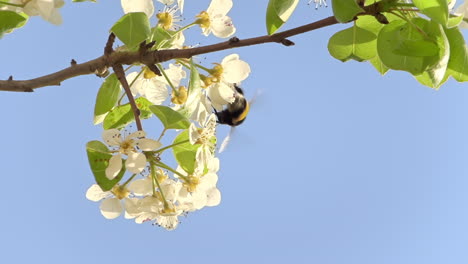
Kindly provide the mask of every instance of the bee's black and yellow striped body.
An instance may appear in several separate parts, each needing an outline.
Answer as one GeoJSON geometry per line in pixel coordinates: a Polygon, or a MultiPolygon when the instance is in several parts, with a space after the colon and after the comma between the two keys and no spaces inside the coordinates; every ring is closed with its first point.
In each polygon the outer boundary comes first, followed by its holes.
{"type": "Polygon", "coordinates": [[[218,112],[215,109],[215,113],[218,119],[218,123],[222,124],[226,124],[230,126],[237,126],[243,123],[244,119],[245,120],[250,109],[250,104],[245,98],[242,89],[236,85],[233,86],[237,91],[234,102],[228,104],[227,108],[222,111],[218,112]]]}

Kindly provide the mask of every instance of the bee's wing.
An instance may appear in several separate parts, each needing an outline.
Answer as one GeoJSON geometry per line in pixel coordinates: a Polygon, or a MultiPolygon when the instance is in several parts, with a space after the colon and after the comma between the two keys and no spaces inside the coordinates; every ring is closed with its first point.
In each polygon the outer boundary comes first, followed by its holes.
{"type": "Polygon", "coordinates": [[[222,153],[226,148],[229,143],[234,132],[235,131],[235,127],[231,127],[231,128],[227,136],[225,137],[220,146],[218,153],[222,153]]]}

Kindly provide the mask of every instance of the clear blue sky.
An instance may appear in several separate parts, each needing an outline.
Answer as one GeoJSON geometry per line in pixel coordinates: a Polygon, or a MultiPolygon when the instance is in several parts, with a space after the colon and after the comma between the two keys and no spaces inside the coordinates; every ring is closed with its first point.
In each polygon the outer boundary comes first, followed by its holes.
{"type": "MultiPolygon", "coordinates": [[[[234,50],[253,68],[250,77],[242,84],[248,97],[262,91],[245,123],[239,127],[228,149],[222,154],[218,186],[222,193],[222,204],[190,214],[175,231],[170,232],[148,224],[138,225],[125,219],[107,220],[100,215],[98,204],[85,199],[85,192],[93,182],[85,151],[86,141],[100,139],[101,128],[92,125],[94,98],[102,80],[94,76],[84,76],[63,82],[60,87],[41,88],[32,93],[0,93],[0,109],[2,113],[2,210],[0,225],[2,263],[160,263],[167,261],[201,263],[283,263],[358,264],[468,264],[468,86],[450,81],[438,91],[421,86],[408,73],[392,72],[382,77],[368,63],[342,63],[330,57],[327,50],[327,38],[345,26],[335,26],[291,38],[297,44],[292,47],[269,44],[234,50]]],[[[49,73],[68,66],[71,58],[80,63],[101,55],[110,27],[122,14],[119,1],[101,1],[95,4],[66,4],[61,11],[65,24],[56,27],[35,17],[22,29],[0,40],[0,78],[26,79],[49,73]]],[[[243,38],[265,34],[264,16],[267,0],[257,1],[236,1],[230,14],[237,28],[236,36],[243,38]]],[[[288,28],[330,15],[331,8],[316,10],[302,1],[288,28]]],[[[209,1],[186,1],[186,18],[191,17],[208,6],[209,1]]],[[[232,51],[206,55],[205,65],[220,60],[232,51]]],[[[219,41],[214,38],[196,38],[203,45],[219,41]]],[[[199,28],[192,28],[193,36],[201,34],[199,28]]],[[[223,127],[218,133],[221,137],[229,130],[223,127]]]]}

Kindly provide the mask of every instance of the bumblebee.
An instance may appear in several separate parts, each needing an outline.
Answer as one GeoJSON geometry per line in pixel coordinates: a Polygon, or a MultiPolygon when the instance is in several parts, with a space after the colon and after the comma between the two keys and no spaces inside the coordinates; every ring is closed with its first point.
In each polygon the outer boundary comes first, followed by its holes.
{"type": "Polygon", "coordinates": [[[244,96],[243,90],[234,83],[234,87],[237,92],[235,95],[235,99],[233,103],[228,104],[227,108],[219,112],[215,111],[219,124],[224,124],[228,125],[232,127],[237,126],[243,123],[246,118],[248,113],[250,109],[250,104],[244,96]]]}

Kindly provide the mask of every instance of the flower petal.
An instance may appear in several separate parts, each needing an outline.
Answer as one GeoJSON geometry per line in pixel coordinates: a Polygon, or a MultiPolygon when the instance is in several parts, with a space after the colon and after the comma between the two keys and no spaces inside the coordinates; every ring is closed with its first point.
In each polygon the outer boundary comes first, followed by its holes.
{"type": "Polygon", "coordinates": [[[142,211],[138,210],[138,203],[139,199],[137,198],[129,198],[127,197],[123,199],[123,200],[125,208],[125,218],[127,219],[131,219],[136,217],[136,216],[142,211]]]}
{"type": "Polygon", "coordinates": [[[120,144],[121,141],[122,143],[120,131],[117,129],[110,129],[108,130],[104,130],[102,134],[102,139],[103,137],[104,142],[110,146],[119,146],[120,144]]]}
{"type": "Polygon", "coordinates": [[[231,36],[236,32],[236,28],[234,26],[231,18],[227,16],[215,16],[211,21],[210,27],[214,36],[221,38],[226,38],[231,36]]]}
{"type": "Polygon", "coordinates": [[[232,8],[233,4],[232,0],[212,0],[207,10],[207,13],[211,15],[215,15],[219,14],[222,15],[226,15],[229,11],[232,8]]]}
{"type": "Polygon", "coordinates": [[[139,173],[145,168],[146,164],[146,158],[144,154],[140,153],[130,153],[128,156],[128,157],[125,164],[126,168],[131,172],[136,174],[139,173]]]}
{"type": "Polygon", "coordinates": [[[144,95],[145,98],[149,100],[152,104],[158,105],[162,104],[167,98],[169,94],[168,95],[168,90],[166,84],[163,83],[153,79],[146,82],[149,84],[142,87],[142,91],[144,95]]]}
{"type": "Polygon", "coordinates": [[[86,193],[86,197],[87,199],[95,202],[99,201],[103,199],[111,196],[111,193],[109,192],[104,192],[99,185],[95,184],[94,184],[90,186],[86,193]]]}
{"type": "Polygon", "coordinates": [[[169,231],[176,229],[178,225],[179,221],[177,216],[159,216],[155,219],[157,220],[157,224],[169,231]]]}
{"type": "Polygon", "coordinates": [[[136,145],[143,151],[152,151],[157,149],[161,147],[163,145],[158,141],[146,138],[142,138],[142,139],[137,140],[136,145]]]}
{"type": "Polygon", "coordinates": [[[207,201],[206,206],[216,206],[220,204],[221,200],[221,195],[220,191],[216,188],[213,188],[206,192],[207,196],[207,201]]]}
{"type": "Polygon", "coordinates": [[[114,179],[118,174],[122,168],[122,158],[120,154],[119,154],[112,156],[109,162],[108,166],[105,171],[106,177],[110,180],[114,179]]]}
{"type": "Polygon", "coordinates": [[[242,60],[237,59],[239,60],[233,60],[227,61],[224,63],[222,63],[223,70],[223,74],[222,76],[223,80],[229,83],[238,83],[246,79],[249,75],[251,71],[249,64],[242,60]]]}
{"type": "Polygon", "coordinates": [[[115,198],[111,198],[103,200],[100,206],[101,213],[104,217],[108,219],[112,219],[117,218],[121,214],[123,209],[120,200],[114,197],[115,198]]]}
{"type": "Polygon", "coordinates": [[[220,111],[222,110],[222,106],[230,103],[234,102],[235,98],[235,92],[231,86],[224,83],[217,83],[208,87],[207,92],[208,96],[211,100],[212,106],[216,108],[216,110],[220,111]]]}
{"type": "Polygon", "coordinates": [[[189,140],[192,145],[196,144],[196,143],[200,137],[200,133],[198,132],[198,128],[192,123],[191,122],[189,129],[189,140]]]}
{"type": "Polygon", "coordinates": [[[121,3],[123,10],[125,14],[133,12],[144,12],[149,18],[153,15],[154,11],[154,7],[153,2],[152,0],[121,0],[121,3]]]}
{"type": "Polygon", "coordinates": [[[126,139],[130,139],[137,138],[145,137],[146,136],[146,132],[145,132],[141,130],[134,132],[127,136],[126,139]]]}
{"type": "Polygon", "coordinates": [[[146,177],[146,178],[133,181],[129,184],[128,189],[136,195],[139,196],[149,195],[152,194],[152,190],[153,188],[151,180],[151,177],[146,177]]]}

